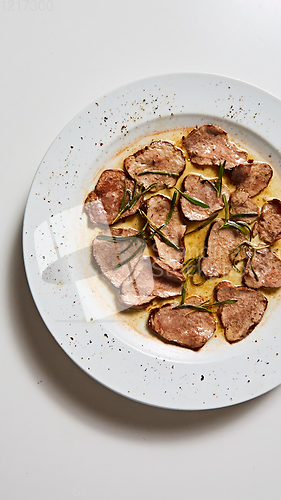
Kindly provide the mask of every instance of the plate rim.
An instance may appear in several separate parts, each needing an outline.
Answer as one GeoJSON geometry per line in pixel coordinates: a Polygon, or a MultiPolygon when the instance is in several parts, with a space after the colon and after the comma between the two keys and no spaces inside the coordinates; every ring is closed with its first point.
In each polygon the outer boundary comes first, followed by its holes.
{"type": "MultiPolygon", "coordinates": [[[[36,182],[37,175],[47,155],[51,151],[58,139],[79,116],[83,115],[88,109],[94,105],[95,101],[91,101],[93,102],[86,106],[70,120],[52,142],[41,161],[33,179],[29,192],[24,216],[23,227],[23,245],[24,263],[28,282],[34,302],[45,324],[55,339],[60,345],[59,341],[51,330],[45,315],[40,309],[32,281],[27,253],[27,238],[25,231],[28,224],[28,207],[30,203],[30,199],[33,188],[36,182]]],[[[106,387],[121,395],[133,400],[153,406],[170,409],[187,410],[193,410],[217,408],[234,405],[254,398],[265,393],[279,385],[281,380],[268,388],[264,387],[261,391],[250,396],[248,395],[238,401],[215,403],[212,407],[209,403],[207,406],[201,405],[197,405],[197,407],[181,407],[177,404],[171,402],[162,404],[141,397],[139,398],[125,392],[124,390],[119,390],[108,383],[89,372],[73,357],[61,346],[69,357],[82,369],[93,378],[106,387]]],[[[97,98],[97,102],[103,99],[108,99],[115,94],[125,91],[137,83],[146,85],[150,82],[157,80],[158,81],[167,78],[177,79],[178,78],[190,78],[222,79],[229,82],[234,82],[239,85],[246,86],[254,89],[258,92],[262,92],[264,95],[278,101],[281,106],[281,100],[270,93],[252,84],[235,78],[207,73],[171,73],[153,76],[123,85],[97,98]]]]}

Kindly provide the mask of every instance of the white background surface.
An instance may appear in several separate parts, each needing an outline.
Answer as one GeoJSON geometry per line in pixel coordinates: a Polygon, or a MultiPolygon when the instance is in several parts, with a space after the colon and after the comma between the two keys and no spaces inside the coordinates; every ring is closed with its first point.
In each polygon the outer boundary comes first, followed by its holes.
{"type": "Polygon", "coordinates": [[[21,235],[22,220],[29,189],[38,165],[52,141],[69,120],[89,103],[108,91],[132,81],[159,74],[177,72],[197,72],[214,73],[241,79],[281,97],[281,2],[255,0],[137,1],[54,0],[47,6],[47,2],[21,0],[13,2],[0,2],[1,150],[1,269],[0,414],[0,495],[3,500],[60,500],[76,498],[111,499],[167,499],[174,498],[243,500],[248,498],[279,500],[279,470],[281,387],[257,399],[234,407],[198,412],[178,412],[149,407],[130,401],[104,388],[85,374],[70,360],[56,343],[41,320],[29,291],[22,262],[21,235]]]}

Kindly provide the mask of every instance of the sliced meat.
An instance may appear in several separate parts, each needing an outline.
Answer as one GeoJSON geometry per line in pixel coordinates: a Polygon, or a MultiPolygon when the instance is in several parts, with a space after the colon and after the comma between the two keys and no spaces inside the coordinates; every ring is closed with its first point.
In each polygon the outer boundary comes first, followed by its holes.
{"type": "Polygon", "coordinates": [[[236,299],[237,302],[220,306],[218,311],[227,341],[231,343],[239,341],[246,337],[259,323],[261,320],[267,307],[268,302],[265,296],[261,293],[245,287],[239,286],[233,286],[229,281],[224,281],[215,286],[215,296],[217,301],[223,301],[232,299],[236,299]]]}
{"type": "Polygon", "coordinates": [[[246,264],[245,269],[243,280],[244,284],[251,288],[257,289],[262,287],[277,288],[281,287],[281,261],[276,254],[272,252],[269,248],[265,248],[257,251],[252,259],[252,262],[249,258],[246,264]],[[258,280],[256,278],[254,272],[257,274],[258,280]]]}
{"type": "Polygon", "coordinates": [[[172,268],[162,260],[159,258],[154,258],[153,256],[153,261],[154,261],[156,265],[154,265],[154,276],[157,277],[166,276],[169,281],[173,281],[177,283],[186,281],[185,280],[185,278],[182,273],[172,268]]]}
{"type": "Polygon", "coordinates": [[[169,270],[159,266],[158,261],[150,257],[143,257],[136,266],[131,275],[124,280],[119,292],[119,303],[126,308],[138,308],[143,307],[156,298],[166,298],[178,296],[182,293],[182,283],[181,279],[176,280],[176,275],[174,271],[169,272],[169,270]]]}
{"type": "Polygon", "coordinates": [[[209,278],[212,277],[220,277],[226,275],[231,269],[232,265],[230,257],[230,253],[234,248],[245,240],[245,236],[234,228],[226,228],[220,229],[224,222],[225,221],[219,220],[212,225],[206,241],[206,256],[201,261],[201,269],[205,276],[209,278]]]}
{"type": "Polygon", "coordinates": [[[262,162],[250,160],[246,163],[241,164],[234,168],[231,174],[231,179],[234,184],[238,186],[238,188],[242,189],[249,194],[250,197],[254,197],[267,187],[270,181],[273,174],[272,168],[269,164],[262,162]]]}
{"type": "Polygon", "coordinates": [[[257,231],[261,240],[268,244],[272,244],[281,238],[281,201],[277,199],[273,199],[264,204],[261,214],[260,218],[257,224],[257,231]]]}
{"type": "Polygon", "coordinates": [[[145,188],[156,182],[157,186],[154,188],[154,192],[160,190],[166,187],[169,188],[173,187],[176,183],[179,176],[183,173],[186,164],[184,155],[181,149],[176,147],[171,143],[167,141],[153,141],[151,144],[131,155],[124,160],[124,166],[125,170],[132,179],[136,180],[139,185],[143,183],[145,188]],[[164,172],[168,174],[175,174],[173,175],[167,175],[148,173],[145,175],[139,175],[145,172],[155,172],[157,171],[164,172]]]}
{"type": "MultiPolygon", "coordinates": [[[[134,182],[127,178],[122,170],[107,170],[102,173],[94,190],[89,193],[85,201],[85,210],[92,224],[100,224],[111,225],[119,213],[124,191],[126,181],[126,189],[132,193],[134,189],[134,182]]],[[[141,196],[139,200],[133,208],[124,212],[117,220],[123,219],[136,213],[144,200],[141,196]]],[[[129,195],[127,192],[125,200],[126,204],[129,200],[129,195]]],[[[137,187],[136,194],[139,192],[137,187]]]]}
{"type": "MultiPolygon", "coordinates": [[[[202,221],[208,219],[210,216],[224,208],[222,196],[218,198],[216,190],[212,187],[212,183],[215,180],[206,179],[199,175],[195,174],[190,174],[185,177],[182,188],[182,191],[189,196],[197,199],[209,205],[210,208],[204,208],[192,203],[181,195],[180,200],[180,206],[183,214],[189,221],[202,221]]],[[[223,184],[222,190],[222,194],[225,194],[226,198],[229,199],[230,193],[228,187],[223,184]]]]}
{"type": "MultiPolygon", "coordinates": [[[[163,228],[161,230],[170,241],[180,248],[180,250],[167,245],[159,236],[155,234],[154,239],[156,249],[160,258],[173,269],[177,270],[181,269],[184,258],[184,237],[186,226],[182,222],[178,209],[175,205],[170,222],[163,228]]],[[[148,199],[146,203],[146,209],[148,218],[158,227],[164,224],[171,207],[171,199],[163,195],[156,195],[148,199]]]]}
{"type": "Polygon", "coordinates": [[[250,198],[248,193],[240,189],[238,189],[231,194],[229,203],[230,209],[230,215],[233,215],[243,213],[255,213],[255,216],[242,216],[238,219],[234,217],[234,220],[241,220],[246,222],[250,224],[255,221],[258,217],[259,213],[259,208],[250,198]]]}
{"type": "Polygon", "coordinates": [[[131,274],[135,266],[142,256],[145,246],[143,240],[134,236],[139,232],[133,229],[112,228],[111,231],[107,231],[103,236],[108,237],[115,237],[117,241],[109,241],[97,238],[94,239],[92,245],[92,251],[93,257],[101,272],[115,287],[119,288],[124,280],[131,274]],[[136,252],[137,252],[135,256],[126,263],[114,270],[116,266],[132,256],[136,252]],[[136,251],[140,249],[139,253],[136,251]]]}
{"type": "MultiPolygon", "coordinates": [[[[197,311],[188,308],[180,309],[175,309],[175,304],[166,304],[160,308],[156,308],[151,311],[148,322],[150,327],[153,330],[165,340],[196,350],[202,347],[212,336],[215,330],[216,325],[212,314],[207,312],[197,311]]],[[[199,305],[203,302],[202,298],[197,296],[188,298],[185,302],[186,304],[199,305]]]]}
{"type": "Polygon", "coordinates": [[[183,138],[183,144],[186,149],[193,164],[198,167],[215,166],[219,166],[221,162],[226,161],[225,169],[229,171],[241,163],[245,163],[248,155],[247,151],[242,150],[233,143],[226,139],[227,133],[222,129],[220,127],[208,124],[195,129],[188,134],[188,136],[183,138]]]}

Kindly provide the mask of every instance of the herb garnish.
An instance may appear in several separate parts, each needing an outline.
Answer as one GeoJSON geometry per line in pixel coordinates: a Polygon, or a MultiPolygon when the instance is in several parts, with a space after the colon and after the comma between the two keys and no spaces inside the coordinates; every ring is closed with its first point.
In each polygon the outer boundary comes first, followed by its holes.
{"type": "Polygon", "coordinates": [[[141,216],[145,217],[145,218],[150,226],[153,228],[153,235],[156,233],[162,240],[165,243],[169,246],[177,250],[181,250],[181,248],[177,246],[177,245],[167,238],[167,237],[157,225],[150,219],[148,217],[140,208],[139,211],[139,212],[141,216]]]}
{"type": "Polygon", "coordinates": [[[225,162],[221,162],[219,168],[219,175],[213,185],[215,190],[217,191],[217,195],[219,199],[220,198],[222,193],[222,179],[226,163],[226,160],[223,161],[225,162]]]}
{"type": "MultiPolygon", "coordinates": [[[[113,269],[114,270],[116,270],[122,266],[126,264],[134,258],[139,252],[143,250],[146,244],[144,240],[142,240],[139,246],[135,251],[133,254],[132,254],[127,258],[123,261],[119,262],[113,269]]],[[[139,242],[137,241],[139,240],[135,240],[135,243],[139,242]]]]}
{"type": "Polygon", "coordinates": [[[200,230],[208,225],[217,217],[217,213],[215,214],[214,214],[209,218],[202,223],[201,225],[190,231],[185,233],[185,236],[196,232],[200,230]]]}
{"type": "Polygon", "coordinates": [[[236,222],[229,219],[229,205],[226,197],[224,193],[223,196],[222,194],[225,210],[224,224],[219,228],[220,230],[224,228],[233,228],[237,230],[246,236],[247,236],[248,233],[251,241],[252,235],[252,231],[250,225],[243,221],[238,221],[236,222]]]}
{"type": "MultiPolygon", "coordinates": [[[[232,260],[232,264],[235,270],[240,273],[241,271],[237,268],[236,263],[236,262],[241,251],[244,251],[247,258],[249,259],[251,268],[252,271],[256,280],[259,281],[259,279],[253,265],[253,259],[255,255],[258,251],[269,247],[271,245],[256,245],[249,241],[244,241],[231,250],[230,254],[229,255],[232,260]],[[234,257],[232,254],[235,253],[234,257]]],[[[245,256],[243,259],[244,260],[245,256]]]]}
{"type": "Polygon", "coordinates": [[[174,187],[179,193],[182,196],[186,199],[193,204],[200,206],[203,208],[210,208],[210,206],[202,201],[196,198],[191,197],[177,188],[175,187],[174,187]]]}
{"type": "Polygon", "coordinates": [[[227,300],[210,303],[209,302],[209,301],[204,302],[202,305],[198,305],[198,306],[190,304],[181,304],[175,307],[175,309],[179,309],[188,308],[201,311],[207,312],[211,313],[212,311],[208,308],[215,306],[219,306],[227,304],[231,304],[236,303],[238,299],[229,299],[227,300]]]}
{"type": "Polygon", "coordinates": [[[139,189],[138,193],[136,193],[137,186],[137,182],[135,181],[134,189],[132,195],[129,190],[127,190],[126,184],[126,180],[125,179],[124,186],[124,190],[123,195],[120,206],[119,211],[117,215],[114,219],[112,223],[113,224],[115,223],[124,212],[131,210],[141,197],[152,189],[158,184],[156,183],[151,184],[148,188],[144,189],[144,185],[142,183],[139,189]],[[129,200],[126,204],[125,202],[126,194],[129,194],[129,200]]]}
{"type": "Polygon", "coordinates": [[[184,263],[183,268],[181,272],[186,275],[187,279],[190,278],[191,282],[194,286],[200,286],[208,279],[204,276],[203,275],[203,279],[198,283],[195,282],[194,278],[197,273],[200,276],[202,276],[201,269],[201,261],[203,257],[204,256],[200,255],[199,256],[191,258],[187,261],[184,263]]]}
{"type": "Polygon", "coordinates": [[[246,212],[244,213],[232,214],[231,217],[232,218],[247,217],[245,216],[250,217],[257,217],[258,215],[258,213],[254,212],[246,212]]]}

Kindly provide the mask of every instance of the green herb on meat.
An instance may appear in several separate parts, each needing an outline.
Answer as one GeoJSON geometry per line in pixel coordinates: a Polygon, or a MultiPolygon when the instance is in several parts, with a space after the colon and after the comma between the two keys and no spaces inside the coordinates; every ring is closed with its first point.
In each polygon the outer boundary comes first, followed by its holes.
{"type": "Polygon", "coordinates": [[[198,199],[191,197],[188,195],[184,193],[180,190],[178,188],[174,187],[179,193],[182,196],[186,199],[193,204],[197,205],[203,208],[210,208],[209,205],[198,199]]]}

